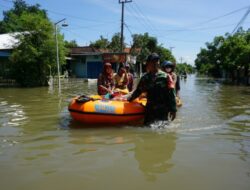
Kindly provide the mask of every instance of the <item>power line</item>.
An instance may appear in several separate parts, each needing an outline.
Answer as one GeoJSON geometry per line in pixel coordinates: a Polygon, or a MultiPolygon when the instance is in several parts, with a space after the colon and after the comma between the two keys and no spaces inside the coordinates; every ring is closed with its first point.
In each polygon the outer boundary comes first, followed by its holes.
{"type": "Polygon", "coordinates": [[[132,18],[134,18],[139,22],[137,23],[141,23],[142,26],[146,28],[148,28],[147,24],[146,26],[145,23],[141,20],[143,19],[139,19],[139,16],[135,14],[135,11],[131,11],[129,5],[127,8],[129,13],[132,14],[130,15],[134,17],[132,18]]]}
{"type": "MultiPolygon", "coordinates": [[[[162,30],[160,31],[171,32],[176,32],[191,31],[199,31],[210,30],[224,28],[235,25],[237,23],[231,23],[233,24],[222,25],[216,26],[206,27],[196,28],[190,29],[192,28],[188,29],[180,29],[166,30],[162,30]]],[[[250,23],[250,22],[246,22],[246,23],[250,23]]]]}
{"type": "MultiPolygon", "coordinates": [[[[89,29],[103,27],[103,25],[108,25],[107,23],[101,23],[103,24],[91,25],[82,26],[75,24],[70,24],[77,27],[75,28],[71,28],[71,30],[76,30],[85,29],[89,29]]],[[[112,25],[117,23],[109,23],[109,25],[111,24],[112,25]]],[[[98,31],[100,31],[99,29],[98,31]]]]}
{"type": "Polygon", "coordinates": [[[142,24],[143,22],[143,26],[144,25],[150,30],[151,30],[154,34],[155,30],[152,26],[148,21],[146,21],[145,17],[136,9],[131,5],[132,6],[130,6],[132,10],[133,8],[133,11],[136,15],[137,19],[139,19],[142,24]]]}
{"type": "Polygon", "coordinates": [[[248,6],[244,7],[243,7],[239,9],[232,11],[223,15],[212,18],[206,21],[202,22],[196,25],[201,25],[211,22],[215,20],[221,19],[222,18],[233,14],[248,8],[250,7],[248,6]]]}
{"type": "Polygon", "coordinates": [[[143,16],[153,29],[153,30],[157,29],[152,23],[149,18],[145,15],[144,14],[137,3],[135,1],[135,5],[137,9],[138,9],[142,16],[143,16]]]}
{"type": "Polygon", "coordinates": [[[205,43],[201,41],[196,41],[186,40],[176,39],[165,37],[158,37],[160,38],[172,41],[180,42],[189,43],[205,43]]]}
{"type": "MultiPolygon", "coordinates": [[[[193,30],[197,27],[199,27],[201,25],[206,24],[213,21],[218,20],[224,17],[234,14],[243,10],[247,8],[249,8],[249,6],[245,6],[247,7],[243,7],[239,9],[237,9],[235,10],[230,12],[223,15],[218,16],[202,22],[197,24],[192,25],[190,26],[195,28],[193,30]]],[[[191,30],[193,29],[179,29],[181,30],[177,31],[178,32],[186,31],[191,30]]]]}
{"type": "Polygon", "coordinates": [[[61,13],[56,11],[48,10],[47,8],[47,11],[52,13],[55,14],[69,17],[75,19],[87,21],[92,22],[108,23],[112,23],[117,21],[108,21],[98,20],[85,18],[72,15],[61,13]]]}
{"type": "MultiPolygon", "coordinates": [[[[73,15],[63,13],[48,9],[45,9],[45,11],[47,11],[53,14],[60,15],[75,19],[82,20],[90,22],[105,23],[112,23],[117,21],[110,21],[112,20],[108,21],[100,20],[92,19],[81,17],[80,17],[73,15]]],[[[14,1],[10,0],[1,0],[3,1],[11,3],[14,3],[14,1]]]]}
{"type": "Polygon", "coordinates": [[[241,19],[232,32],[232,34],[235,33],[235,32],[243,23],[247,17],[250,12],[250,6],[248,9],[241,19]]]}
{"type": "Polygon", "coordinates": [[[132,37],[133,34],[130,29],[126,23],[124,23],[125,27],[127,28],[131,35],[132,37]]]}

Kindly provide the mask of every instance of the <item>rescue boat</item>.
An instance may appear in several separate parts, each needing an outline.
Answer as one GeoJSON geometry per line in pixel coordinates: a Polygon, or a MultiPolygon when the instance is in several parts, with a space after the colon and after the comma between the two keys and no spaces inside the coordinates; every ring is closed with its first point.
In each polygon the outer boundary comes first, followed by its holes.
{"type": "Polygon", "coordinates": [[[98,95],[89,97],[85,96],[80,96],[73,99],[69,105],[68,109],[73,119],[80,122],[88,124],[121,124],[133,122],[138,121],[143,119],[145,110],[144,106],[146,102],[146,99],[136,100],[132,102],[129,102],[125,100],[113,100],[105,99],[98,95]]]}

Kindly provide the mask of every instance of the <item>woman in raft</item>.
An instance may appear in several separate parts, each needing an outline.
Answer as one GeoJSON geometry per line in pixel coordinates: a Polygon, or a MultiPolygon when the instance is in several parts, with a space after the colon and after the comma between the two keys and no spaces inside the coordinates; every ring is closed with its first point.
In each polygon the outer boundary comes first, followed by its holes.
{"type": "Polygon", "coordinates": [[[100,73],[100,74],[97,81],[97,90],[99,95],[105,95],[109,93],[110,94],[112,94],[115,87],[114,81],[113,78],[114,73],[113,75],[112,65],[109,63],[105,63],[103,69],[102,73],[100,73]]]}
{"type": "Polygon", "coordinates": [[[114,92],[122,94],[127,94],[129,93],[128,86],[129,80],[127,71],[124,65],[122,64],[121,64],[118,70],[118,74],[117,72],[114,76],[115,89],[114,92]]]}

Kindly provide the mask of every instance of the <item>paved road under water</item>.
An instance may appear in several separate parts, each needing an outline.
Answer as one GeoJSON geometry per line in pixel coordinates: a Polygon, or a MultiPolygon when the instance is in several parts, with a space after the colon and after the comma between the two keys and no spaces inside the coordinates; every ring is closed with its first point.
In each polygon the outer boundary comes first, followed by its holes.
{"type": "Polygon", "coordinates": [[[183,189],[198,190],[250,190],[250,87],[243,87],[222,85],[213,80],[198,78],[191,76],[185,81],[181,81],[181,95],[184,105],[179,109],[177,119],[172,123],[162,129],[147,128],[130,126],[91,128],[86,126],[81,128],[81,124],[72,121],[67,110],[67,106],[71,98],[77,95],[96,93],[96,82],[85,82],[81,80],[63,81],[60,96],[57,88],[34,88],[30,89],[12,88],[0,88],[0,190],[42,190],[46,189],[61,190],[98,190],[103,189],[136,190],[140,189],[147,190],[183,189]]]}

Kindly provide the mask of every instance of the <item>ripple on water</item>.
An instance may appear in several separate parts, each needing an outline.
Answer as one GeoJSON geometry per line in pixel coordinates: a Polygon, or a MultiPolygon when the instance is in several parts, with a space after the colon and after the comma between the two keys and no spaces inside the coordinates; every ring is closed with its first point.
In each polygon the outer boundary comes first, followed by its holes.
{"type": "Polygon", "coordinates": [[[11,126],[15,127],[25,123],[26,122],[28,118],[23,110],[23,109],[22,105],[16,104],[8,104],[8,102],[6,101],[2,101],[0,104],[0,109],[2,114],[0,117],[0,122],[1,120],[0,126],[11,126]]]}
{"type": "Polygon", "coordinates": [[[226,124],[221,124],[211,125],[199,127],[187,127],[183,126],[179,123],[177,123],[166,121],[158,121],[153,123],[149,126],[151,129],[152,130],[161,133],[167,133],[171,132],[180,133],[199,132],[212,130],[215,129],[221,128],[226,124]]]}
{"type": "Polygon", "coordinates": [[[0,137],[0,155],[3,154],[4,150],[5,150],[18,144],[19,144],[19,141],[9,138],[4,137],[0,137]]]}
{"type": "MultiPolygon", "coordinates": [[[[239,128],[245,127],[249,127],[250,125],[250,115],[249,115],[242,114],[240,115],[235,116],[230,119],[229,118],[228,124],[231,125],[238,125],[239,128]]],[[[250,130],[249,128],[245,128],[249,131],[250,130]]]]}

